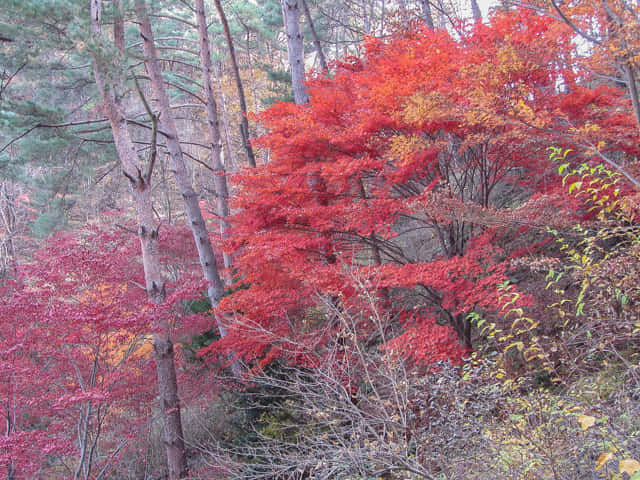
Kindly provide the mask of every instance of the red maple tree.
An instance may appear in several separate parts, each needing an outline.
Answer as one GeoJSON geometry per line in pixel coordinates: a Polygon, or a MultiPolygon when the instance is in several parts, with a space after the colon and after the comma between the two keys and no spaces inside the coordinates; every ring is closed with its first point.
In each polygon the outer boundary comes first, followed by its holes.
{"type": "MultiPolygon", "coordinates": [[[[234,228],[228,248],[234,250],[237,288],[220,306],[233,316],[227,338],[207,350],[228,349],[247,360],[297,356],[300,346],[332,338],[329,312],[311,329],[308,319],[317,315],[318,299],[348,310],[358,306],[359,294],[352,281],[353,272],[379,296],[392,333],[390,345],[401,346],[405,356],[427,363],[445,359],[457,361],[473,344],[469,312],[500,310],[496,285],[507,280],[508,259],[516,253],[514,246],[505,250],[504,238],[522,236],[531,225],[541,225],[562,206],[569,222],[576,202],[565,197],[548,158],[547,147],[560,143],[568,147],[594,142],[603,150],[638,152],[624,91],[608,86],[590,87],[584,82],[586,73],[567,67],[574,52],[571,28],[524,9],[495,14],[490,25],[477,24],[457,39],[445,31],[422,28],[385,40],[368,38],[363,59],[350,58],[334,65],[334,74],[308,81],[309,104],[278,103],[259,117],[269,132],[255,142],[271,151],[273,161],[261,169],[247,170],[236,177],[234,228]]],[[[370,334],[364,314],[362,336],[370,334]]]]}
{"type": "Polygon", "coordinates": [[[195,272],[185,266],[195,253],[184,249],[193,242],[184,242],[184,233],[179,227],[164,231],[161,239],[166,260],[170,261],[174,279],[168,285],[167,301],[159,305],[148,302],[144,286],[144,276],[137,258],[138,245],[136,236],[119,231],[91,230],[83,234],[54,236],[34,254],[30,262],[19,267],[18,277],[4,284],[0,293],[0,344],[2,375],[0,379],[0,411],[6,422],[5,434],[0,438],[0,475],[9,478],[96,478],[108,471],[117,471],[120,457],[131,448],[138,448],[140,434],[148,427],[152,403],[155,399],[155,375],[152,358],[151,336],[155,318],[160,314],[176,318],[176,322],[202,330],[202,316],[185,313],[184,301],[198,296],[206,287],[195,272]]]}

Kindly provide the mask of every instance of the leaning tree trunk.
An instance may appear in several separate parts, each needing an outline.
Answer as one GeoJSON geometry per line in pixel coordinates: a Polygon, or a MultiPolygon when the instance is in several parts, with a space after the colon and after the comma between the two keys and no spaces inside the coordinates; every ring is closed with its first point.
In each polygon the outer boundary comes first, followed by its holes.
{"type": "Polygon", "coordinates": [[[223,128],[227,147],[230,163],[234,171],[238,169],[238,162],[233,147],[233,145],[226,106],[226,102],[221,82],[221,78],[222,74],[220,62],[219,61],[214,64],[214,71],[216,83],[216,87],[218,95],[223,128]]]}
{"type": "Polygon", "coordinates": [[[215,0],[215,5],[217,10],[225,33],[225,37],[229,51],[235,80],[242,117],[241,122],[241,132],[243,145],[247,155],[248,164],[252,167],[256,167],[255,155],[250,140],[250,134],[248,122],[248,113],[244,89],[240,75],[233,41],[227,19],[220,0],[215,0]]]}
{"type": "Polygon", "coordinates": [[[312,35],[314,46],[320,62],[321,67],[323,71],[328,71],[328,66],[325,55],[324,55],[321,42],[319,36],[317,32],[306,0],[301,0],[304,9],[305,17],[309,25],[310,30],[312,35]]]}
{"type": "MultiPolygon", "coordinates": [[[[158,232],[153,217],[151,179],[154,162],[153,155],[145,169],[138,154],[129,132],[122,102],[123,97],[119,89],[124,83],[124,76],[120,73],[105,72],[100,57],[94,54],[93,58],[95,79],[112,131],[116,148],[124,175],[129,179],[130,190],[133,197],[141,249],[147,294],[152,303],[159,304],[165,300],[165,284],[161,269],[158,241],[158,232]]],[[[184,478],[187,474],[187,466],[180,414],[180,405],[176,375],[174,352],[170,336],[170,327],[167,317],[156,319],[157,332],[154,336],[154,347],[160,404],[164,423],[164,440],[170,480],[184,478]]],[[[90,10],[92,31],[96,39],[102,39],[101,28],[101,0],[90,0],[90,10]]],[[[115,44],[122,55],[124,47],[123,20],[120,11],[120,2],[116,0],[115,5],[117,14],[114,29],[115,44]]]]}
{"type": "MultiPolygon", "coordinates": [[[[252,94],[254,111],[256,112],[260,111],[258,103],[258,96],[255,81],[254,70],[251,56],[250,39],[251,32],[249,28],[245,23],[243,25],[246,31],[247,66],[249,71],[250,88],[252,94]]],[[[268,156],[269,154],[268,149],[264,148],[261,151],[261,156],[263,165],[268,164],[268,156]]],[[[258,123],[257,128],[257,132],[259,136],[264,135],[265,130],[261,123],[258,123]]]]}
{"type": "MultiPolygon", "coordinates": [[[[144,0],[135,0],[136,13],[139,21],[145,59],[144,60],[160,110],[160,119],[163,129],[167,136],[167,144],[171,166],[178,189],[183,199],[188,220],[199,256],[200,263],[205,279],[209,282],[208,295],[212,308],[216,308],[224,292],[224,286],[220,276],[206,224],[203,218],[198,197],[193,187],[188,171],[186,167],[177,129],[164,83],[156,49],[154,38],[144,0]]],[[[221,334],[226,333],[223,326],[219,323],[218,327],[221,334]]]]}
{"type": "Polygon", "coordinates": [[[281,0],[284,20],[285,29],[287,37],[287,46],[294,99],[295,103],[299,105],[307,103],[310,100],[304,84],[305,78],[303,37],[300,28],[300,19],[301,15],[300,4],[300,0],[281,0]]]}
{"type": "MultiPolygon", "coordinates": [[[[205,96],[208,133],[214,173],[214,182],[216,194],[216,202],[220,228],[221,238],[227,238],[229,210],[228,200],[229,194],[225,172],[221,158],[222,146],[217,106],[214,96],[211,81],[213,71],[210,50],[210,44],[208,35],[204,0],[195,0],[196,13],[199,39],[202,80],[205,96]]],[[[229,269],[231,265],[231,256],[225,252],[223,255],[225,268],[229,269]]],[[[225,282],[228,287],[231,283],[230,276],[226,275],[225,282]]]]}
{"type": "Polygon", "coordinates": [[[431,8],[430,0],[420,0],[422,8],[422,18],[426,25],[427,26],[432,29],[434,28],[434,23],[431,8]]]}

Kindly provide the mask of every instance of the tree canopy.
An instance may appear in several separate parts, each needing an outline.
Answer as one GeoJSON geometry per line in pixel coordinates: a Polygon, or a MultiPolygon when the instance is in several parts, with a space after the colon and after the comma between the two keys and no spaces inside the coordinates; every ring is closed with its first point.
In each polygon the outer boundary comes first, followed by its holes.
{"type": "Polygon", "coordinates": [[[31,0],[0,5],[0,412],[4,426],[0,441],[0,476],[8,479],[378,479],[599,478],[640,479],[638,343],[640,98],[638,94],[637,5],[624,1],[503,3],[484,15],[477,2],[285,0],[277,1],[31,0]]]}

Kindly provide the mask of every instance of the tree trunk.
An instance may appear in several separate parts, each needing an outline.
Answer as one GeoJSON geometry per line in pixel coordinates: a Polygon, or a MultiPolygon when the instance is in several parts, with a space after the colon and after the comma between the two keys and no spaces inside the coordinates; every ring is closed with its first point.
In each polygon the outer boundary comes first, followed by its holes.
{"type": "MultiPolygon", "coordinates": [[[[255,112],[261,111],[258,104],[258,97],[255,80],[253,64],[251,56],[250,39],[251,32],[248,26],[244,25],[246,31],[247,65],[249,71],[250,85],[253,101],[253,107],[255,112]]],[[[262,147],[261,152],[262,165],[266,165],[268,162],[268,149],[262,147]]],[[[257,132],[259,136],[263,135],[265,132],[264,128],[259,122],[257,125],[257,132]]]]}
{"type": "Polygon", "coordinates": [[[250,140],[250,133],[247,116],[248,114],[245,94],[240,75],[234,46],[226,16],[221,4],[221,0],[215,0],[215,4],[223,27],[232,63],[232,67],[237,87],[240,106],[242,114],[241,127],[241,131],[243,143],[247,156],[248,163],[252,167],[256,167],[255,157],[250,140]]]}
{"type": "Polygon", "coordinates": [[[477,0],[471,0],[471,6],[474,22],[482,22],[482,14],[478,4],[477,0]]]}
{"type": "MultiPolygon", "coordinates": [[[[183,154],[169,100],[163,80],[150,22],[146,9],[145,0],[135,0],[135,6],[140,28],[146,67],[161,114],[160,120],[163,128],[167,135],[167,145],[169,152],[170,163],[178,189],[183,199],[188,220],[199,256],[200,263],[205,279],[209,282],[208,295],[212,308],[216,308],[224,292],[224,287],[218,269],[208,231],[200,208],[198,196],[193,188],[184,160],[183,154]]],[[[220,334],[225,334],[223,325],[219,325],[220,334]]]]}
{"type": "Polygon", "coordinates": [[[439,13],[438,18],[439,22],[439,28],[443,29],[447,29],[448,15],[444,3],[442,0],[437,0],[438,2],[438,7],[439,13]]]}
{"type": "Polygon", "coordinates": [[[214,72],[216,80],[216,84],[220,103],[220,111],[222,118],[222,123],[230,162],[233,170],[237,170],[238,164],[235,153],[233,149],[233,144],[231,136],[229,122],[226,108],[226,104],[221,82],[221,71],[220,62],[216,62],[214,66],[214,72]]]}
{"type": "MultiPolygon", "coordinates": [[[[151,176],[153,165],[153,157],[145,170],[142,165],[129,131],[122,103],[122,96],[118,89],[124,82],[124,75],[113,76],[103,72],[99,57],[94,56],[94,75],[111,128],[123,172],[129,180],[130,188],[134,200],[147,294],[151,302],[158,304],[165,300],[165,285],[161,270],[157,230],[153,217],[152,202],[151,176]]],[[[170,327],[167,318],[155,319],[158,332],[154,336],[154,346],[158,383],[159,396],[164,426],[164,439],[170,480],[184,478],[187,474],[187,465],[182,430],[174,354],[170,337],[170,327]]],[[[90,8],[92,32],[96,38],[101,39],[101,0],[90,0],[90,8]]],[[[125,42],[121,36],[124,31],[120,24],[123,17],[116,15],[115,43],[121,53],[125,42]]],[[[116,11],[120,10],[120,2],[116,1],[116,11]]]]}
{"type": "Polygon", "coordinates": [[[160,407],[163,414],[164,424],[163,433],[169,473],[169,480],[174,480],[185,478],[188,473],[186,456],[180,412],[180,400],[178,394],[177,381],[175,365],[175,354],[172,341],[167,334],[159,333],[154,336],[154,355],[156,364],[159,392],[160,407]]]}
{"type": "Polygon", "coordinates": [[[283,13],[285,30],[287,38],[287,46],[294,99],[295,103],[299,105],[307,103],[310,100],[304,84],[305,78],[304,53],[303,37],[300,28],[300,0],[281,0],[283,13]]]}
{"type": "MultiPolygon", "coordinates": [[[[204,0],[195,0],[196,13],[198,29],[202,78],[203,87],[205,92],[207,123],[214,176],[214,182],[216,193],[216,202],[221,234],[222,238],[227,238],[229,210],[228,201],[229,194],[225,172],[221,157],[222,145],[220,131],[220,124],[218,116],[217,105],[215,100],[211,83],[212,66],[204,0]]],[[[229,269],[232,261],[230,255],[225,252],[223,255],[225,268],[229,269]]],[[[231,286],[231,278],[229,274],[224,280],[227,286],[231,286]]]]}
{"type": "Polygon", "coordinates": [[[18,224],[16,211],[15,196],[9,189],[8,183],[4,182],[0,184],[0,217],[4,234],[4,239],[0,244],[0,279],[8,276],[11,270],[15,276],[17,270],[17,257],[15,241],[15,237],[18,224]]]}
{"type": "Polygon", "coordinates": [[[312,35],[313,41],[320,63],[321,67],[323,71],[328,71],[328,65],[322,49],[322,46],[319,37],[315,28],[313,20],[306,0],[301,0],[305,15],[312,35]]]}
{"type": "Polygon", "coordinates": [[[422,16],[423,20],[428,27],[432,29],[434,28],[434,24],[431,9],[430,0],[420,0],[422,8],[422,16]]]}
{"type": "Polygon", "coordinates": [[[634,69],[630,61],[627,61],[622,64],[622,68],[626,78],[627,86],[632,102],[633,111],[637,126],[640,130],[640,100],[638,94],[638,90],[635,75],[634,69]]]}
{"type": "Polygon", "coordinates": [[[400,14],[400,18],[403,30],[404,29],[408,29],[410,17],[407,4],[406,5],[406,0],[397,0],[398,2],[398,9],[400,14]]]}
{"type": "MultiPolygon", "coordinates": [[[[368,14],[367,8],[370,6],[366,0],[358,4],[362,15],[363,27],[364,32],[366,35],[370,35],[372,31],[372,20],[371,15],[368,14]]],[[[384,1],[383,3],[383,12],[384,10],[384,1]]]]}

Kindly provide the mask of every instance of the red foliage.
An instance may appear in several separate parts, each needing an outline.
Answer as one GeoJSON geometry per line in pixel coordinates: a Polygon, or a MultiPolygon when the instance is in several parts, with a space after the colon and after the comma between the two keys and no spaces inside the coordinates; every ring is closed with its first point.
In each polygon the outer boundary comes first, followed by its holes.
{"type": "MultiPolygon", "coordinates": [[[[308,317],[322,297],[350,309],[359,303],[359,295],[346,272],[356,272],[385,301],[385,315],[399,320],[404,329],[387,346],[401,347],[407,356],[426,363],[459,357],[466,351],[456,343],[456,335],[469,347],[471,340],[468,312],[500,308],[495,286],[506,280],[506,259],[514,254],[497,247],[497,240],[507,232],[543,223],[558,212],[557,202],[566,202],[545,148],[560,143],[570,147],[576,142],[604,142],[603,149],[637,152],[632,118],[622,91],[608,87],[588,88],[578,83],[578,72],[565,67],[573,54],[570,29],[525,9],[495,15],[490,26],[479,24],[457,41],[444,31],[423,30],[406,33],[389,40],[367,39],[364,59],[350,58],[336,65],[334,76],[313,79],[308,83],[309,105],[277,104],[259,117],[270,132],[255,142],[271,151],[273,161],[263,168],[245,171],[236,177],[237,189],[233,235],[228,248],[234,251],[238,289],[220,305],[233,316],[228,337],[208,350],[231,349],[246,360],[296,356],[304,343],[328,341],[326,317],[315,337],[309,335],[308,317]],[[530,208],[522,200],[534,194],[530,208]],[[425,314],[408,314],[413,307],[425,314]]],[[[369,334],[365,321],[362,335],[369,334]]]]}
{"type": "MultiPolygon", "coordinates": [[[[234,230],[227,248],[234,251],[238,288],[220,306],[233,317],[227,337],[207,350],[231,350],[245,359],[295,358],[302,344],[318,345],[332,337],[329,313],[312,326],[308,320],[321,298],[349,310],[358,305],[360,295],[345,272],[356,273],[384,301],[385,315],[405,326],[388,345],[401,346],[406,355],[423,362],[460,358],[466,348],[457,346],[454,331],[468,348],[471,340],[468,312],[500,308],[495,286],[505,281],[508,253],[495,245],[504,232],[543,222],[551,212],[556,213],[561,183],[549,163],[546,147],[560,143],[569,147],[579,141],[604,141],[607,150],[637,151],[632,118],[618,107],[628,104],[621,90],[605,87],[590,89],[578,83],[581,73],[565,67],[573,55],[572,31],[526,9],[494,15],[491,25],[478,24],[459,40],[445,32],[425,29],[400,35],[390,40],[367,39],[364,59],[350,58],[336,65],[334,75],[309,81],[310,104],[278,103],[259,117],[269,132],[255,142],[271,151],[273,161],[264,168],[244,171],[236,179],[234,230]],[[534,208],[522,207],[523,199],[535,193],[534,208]],[[408,314],[414,307],[426,313],[419,315],[408,314]]],[[[371,329],[363,322],[363,336],[371,329]]]]}
{"type": "Polygon", "coordinates": [[[204,289],[202,282],[177,269],[177,258],[183,265],[185,257],[184,244],[176,228],[164,240],[166,259],[174,259],[175,282],[169,283],[167,301],[161,305],[152,305],[147,299],[142,268],[138,261],[139,244],[136,236],[121,232],[91,231],[81,236],[61,235],[51,238],[44,247],[34,254],[31,262],[19,268],[19,277],[4,284],[0,291],[0,413],[7,422],[0,444],[0,476],[14,478],[56,478],[61,464],[73,471],[80,465],[92,465],[93,478],[103,469],[117,471],[118,457],[127,451],[127,444],[135,444],[149,417],[151,401],[155,398],[155,371],[151,355],[150,333],[158,315],[175,317],[184,299],[192,297],[204,289]]]}

